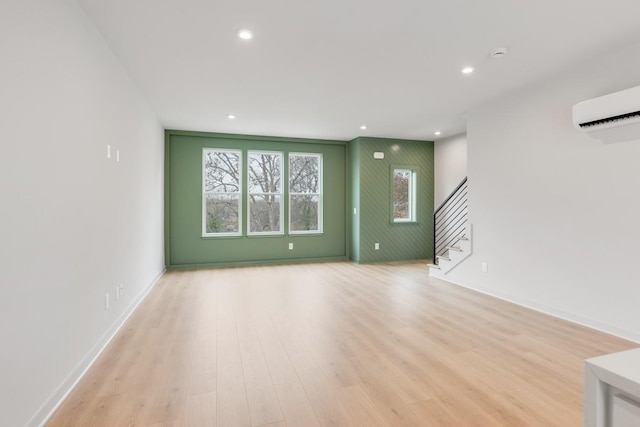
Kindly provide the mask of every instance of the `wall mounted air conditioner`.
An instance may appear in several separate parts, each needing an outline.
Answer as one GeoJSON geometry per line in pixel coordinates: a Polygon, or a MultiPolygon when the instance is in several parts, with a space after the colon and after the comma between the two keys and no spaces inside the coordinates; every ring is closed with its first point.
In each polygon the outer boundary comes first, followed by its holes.
{"type": "Polygon", "coordinates": [[[578,103],[573,106],[573,122],[575,127],[605,142],[618,142],[632,140],[640,140],[640,86],[614,93],[578,103]]]}

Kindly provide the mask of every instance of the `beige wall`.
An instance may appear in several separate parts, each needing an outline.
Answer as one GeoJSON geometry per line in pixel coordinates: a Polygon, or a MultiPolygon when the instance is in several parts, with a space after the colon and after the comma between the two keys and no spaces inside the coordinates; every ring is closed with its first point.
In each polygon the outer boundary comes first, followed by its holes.
{"type": "Polygon", "coordinates": [[[467,175],[467,138],[466,134],[459,134],[436,141],[435,146],[435,207],[437,208],[446,198],[460,183],[467,175]]]}
{"type": "Polygon", "coordinates": [[[3,344],[0,354],[0,426],[35,426],[41,424],[163,269],[163,133],[160,125],[105,43],[74,0],[10,0],[3,2],[0,18],[0,50],[2,54],[0,120],[0,191],[3,197],[0,209],[0,289],[0,336],[3,344]],[[124,284],[124,295],[116,301],[115,286],[124,284]],[[112,145],[113,159],[106,158],[106,145],[112,145]],[[105,311],[105,296],[110,293],[111,308],[105,311]],[[120,150],[120,162],[115,161],[115,150],[120,150]]]}
{"type": "Polygon", "coordinates": [[[638,243],[640,239],[640,199],[638,195],[640,147],[640,134],[634,141],[606,144],[575,129],[572,124],[572,106],[577,102],[640,85],[640,44],[636,44],[587,63],[511,95],[471,111],[468,120],[469,214],[473,229],[473,255],[448,275],[452,281],[640,342],[640,287],[638,283],[638,243]],[[488,263],[488,273],[481,273],[481,262],[488,263]]]}

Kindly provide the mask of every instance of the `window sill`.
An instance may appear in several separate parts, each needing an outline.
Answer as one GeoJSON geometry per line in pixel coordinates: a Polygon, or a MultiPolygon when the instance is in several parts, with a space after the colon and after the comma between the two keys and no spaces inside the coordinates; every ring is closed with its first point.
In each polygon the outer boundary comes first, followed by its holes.
{"type": "Polygon", "coordinates": [[[294,237],[297,236],[320,236],[324,234],[322,231],[299,231],[295,232],[289,232],[288,236],[294,237]]]}
{"type": "Polygon", "coordinates": [[[276,238],[281,237],[279,238],[285,237],[285,233],[266,233],[264,234],[249,234],[245,236],[245,237],[253,239],[254,238],[276,238]]]}
{"type": "Polygon", "coordinates": [[[324,232],[297,232],[293,233],[284,234],[286,233],[274,234],[260,234],[238,235],[222,235],[218,236],[204,235],[201,236],[201,239],[206,240],[235,239],[250,238],[248,239],[265,238],[282,238],[289,237],[293,238],[298,237],[320,237],[324,235],[324,232]]]}
{"type": "Polygon", "coordinates": [[[236,239],[244,237],[241,235],[201,235],[201,239],[207,239],[205,240],[214,239],[236,239]]]}

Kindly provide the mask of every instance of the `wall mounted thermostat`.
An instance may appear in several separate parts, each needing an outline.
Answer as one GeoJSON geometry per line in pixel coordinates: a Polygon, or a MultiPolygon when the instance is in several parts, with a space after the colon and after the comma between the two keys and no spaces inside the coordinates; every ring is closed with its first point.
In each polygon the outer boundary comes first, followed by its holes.
{"type": "Polygon", "coordinates": [[[373,158],[376,159],[384,159],[384,152],[374,152],[373,154],[373,158]]]}

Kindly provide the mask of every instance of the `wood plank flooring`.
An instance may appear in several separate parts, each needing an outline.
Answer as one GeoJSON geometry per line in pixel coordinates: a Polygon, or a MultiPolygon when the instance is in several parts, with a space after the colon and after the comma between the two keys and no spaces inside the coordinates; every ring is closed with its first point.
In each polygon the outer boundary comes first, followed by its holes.
{"type": "Polygon", "coordinates": [[[317,264],[167,272],[49,422],[48,426],[106,426],[241,427],[245,426],[298,427],[341,426],[580,426],[582,421],[582,375],[584,358],[637,347],[632,343],[529,310],[428,277],[426,264],[358,265],[347,263],[317,264]]]}

